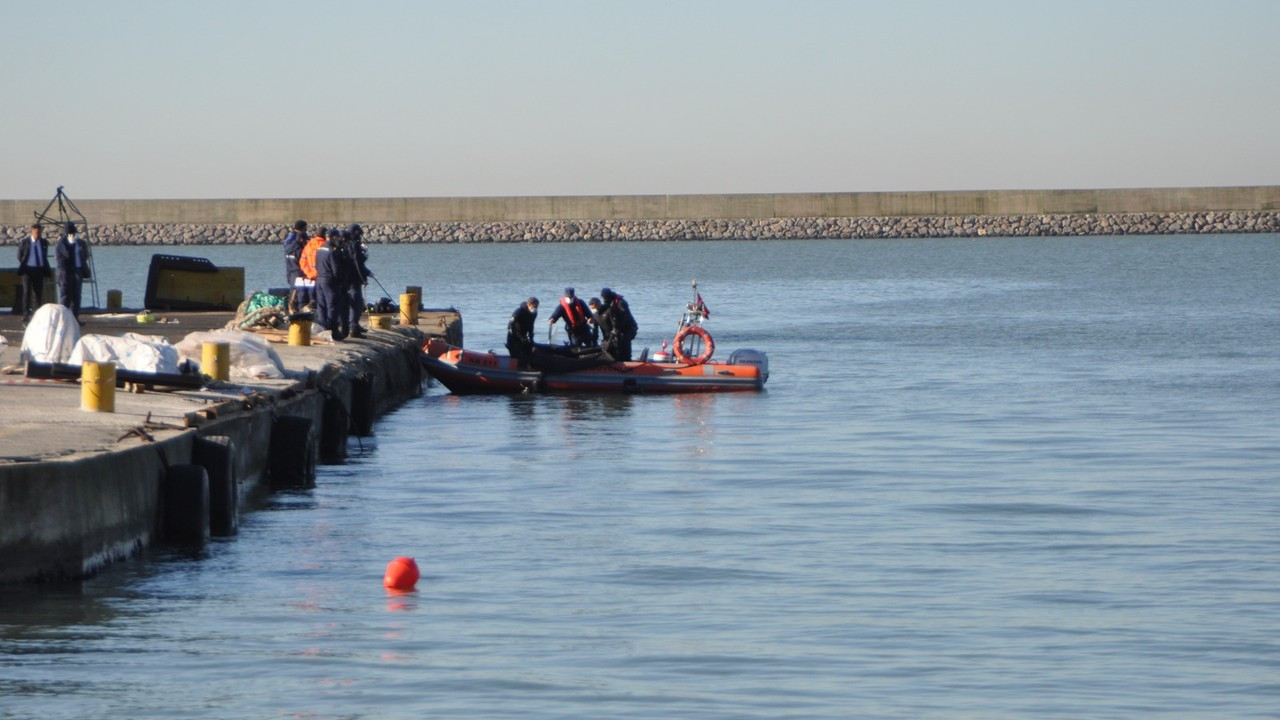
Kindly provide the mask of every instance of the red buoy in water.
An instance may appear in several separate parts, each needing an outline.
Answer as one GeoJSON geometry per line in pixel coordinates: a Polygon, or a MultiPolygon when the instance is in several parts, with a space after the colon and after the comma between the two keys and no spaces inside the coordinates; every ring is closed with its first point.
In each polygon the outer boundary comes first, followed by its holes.
{"type": "Polygon", "coordinates": [[[415,560],[410,557],[397,557],[388,564],[384,577],[384,586],[389,589],[405,591],[413,590],[419,578],[419,570],[415,560]]]}

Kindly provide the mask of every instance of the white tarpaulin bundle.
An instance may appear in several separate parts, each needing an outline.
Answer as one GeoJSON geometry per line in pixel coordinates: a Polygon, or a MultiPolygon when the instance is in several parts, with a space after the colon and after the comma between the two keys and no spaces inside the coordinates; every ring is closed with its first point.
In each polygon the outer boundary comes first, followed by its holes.
{"type": "Polygon", "coordinates": [[[231,378],[246,379],[281,378],[285,377],[282,361],[278,355],[261,336],[248,332],[224,330],[192,332],[182,339],[176,346],[181,358],[192,362],[198,366],[202,360],[203,346],[204,342],[227,342],[230,346],[229,360],[231,378]]]}
{"type": "Polygon", "coordinates": [[[69,308],[53,303],[49,303],[42,306],[34,312],[25,330],[20,353],[22,360],[46,363],[66,363],[80,337],[79,322],[69,308]]]}
{"type": "Polygon", "coordinates": [[[118,368],[144,372],[175,374],[180,373],[180,357],[177,349],[162,337],[127,333],[121,337],[91,334],[83,336],[76,344],[68,361],[72,364],[82,364],[86,361],[105,362],[114,362],[118,368]]]}

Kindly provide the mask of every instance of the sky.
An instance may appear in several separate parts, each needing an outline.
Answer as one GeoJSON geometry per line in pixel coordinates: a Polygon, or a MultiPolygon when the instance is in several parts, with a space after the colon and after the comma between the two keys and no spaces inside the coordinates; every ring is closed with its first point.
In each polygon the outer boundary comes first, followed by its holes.
{"type": "Polygon", "coordinates": [[[48,199],[61,184],[72,199],[420,197],[904,191],[1280,185],[1280,3],[1275,0],[875,0],[620,0],[292,1],[0,0],[0,96],[0,199],[48,199]]]}

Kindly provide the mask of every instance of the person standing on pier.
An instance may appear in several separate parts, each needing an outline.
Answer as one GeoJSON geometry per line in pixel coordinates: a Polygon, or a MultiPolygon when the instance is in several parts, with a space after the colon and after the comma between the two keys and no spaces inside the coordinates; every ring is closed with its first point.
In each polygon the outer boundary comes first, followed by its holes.
{"type": "Polygon", "coordinates": [[[560,318],[565,318],[566,330],[570,345],[580,347],[591,347],[592,337],[589,319],[591,315],[590,310],[581,298],[576,297],[574,288],[567,286],[559,304],[549,317],[548,324],[553,326],[560,318]]]}
{"type": "Polygon", "coordinates": [[[56,251],[57,267],[57,283],[59,294],[59,304],[72,310],[74,316],[79,320],[82,292],[82,281],[91,277],[89,265],[88,249],[86,243],[80,240],[74,222],[66,222],[64,237],[58,242],[56,251]]]}
{"type": "Polygon", "coordinates": [[[18,251],[19,273],[22,284],[22,300],[23,324],[29,321],[33,313],[43,302],[43,288],[45,278],[51,276],[51,271],[48,258],[48,242],[42,238],[42,226],[37,222],[31,226],[30,235],[19,243],[18,251]]]}
{"type": "Polygon", "coordinates": [[[294,225],[292,230],[286,237],[283,244],[284,248],[286,276],[289,290],[288,294],[287,309],[290,314],[296,313],[305,302],[298,303],[300,289],[298,281],[302,274],[300,267],[301,254],[307,242],[307,222],[299,219],[294,225]]]}
{"type": "Polygon", "coordinates": [[[295,286],[298,290],[297,297],[295,301],[297,311],[302,312],[309,304],[319,318],[320,314],[319,301],[315,291],[317,274],[316,259],[318,249],[327,242],[327,233],[324,228],[320,228],[316,235],[308,240],[301,252],[299,259],[299,266],[300,276],[297,280],[295,286]]]}
{"type": "Polygon", "coordinates": [[[330,228],[328,241],[319,247],[315,253],[316,279],[316,299],[320,324],[330,331],[334,341],[341,341],[347,337],[349,328],[349,318],[346,303],[347,297],[345,284],[350,276],[350,261],[345,249],[341,231],[330,228]]]}
{"type": "Polygon", "coordinates": [[[353,275],[347,293],[347,301],[350,319],[349,324],[352,337],[359,338],[365,337],[365,328],[358,324],[366,308],[363,289],[368,284],[368,278],[374,275],[367,267],[368,250],[363,241],[363,228],[358,224],[352,224],[348,230],[347,252],[351,261],[353,275]]]}

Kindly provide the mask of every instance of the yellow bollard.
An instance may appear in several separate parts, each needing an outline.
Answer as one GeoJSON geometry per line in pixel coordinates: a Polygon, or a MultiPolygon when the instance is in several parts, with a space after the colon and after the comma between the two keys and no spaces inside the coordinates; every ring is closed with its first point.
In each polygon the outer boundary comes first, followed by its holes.
{"type": "Polygon", "coordinates": [[[403,325],[416,325],[418,320],[418,302],[419,296],[408,293],[405,293],[400,295],[400,323],[403,325]]]}
{"type": "Polygon", "coordinates": [[[290,323],[288,344],[291,346],[311,346],[311,329],[312,321],[309,316],[305,318],[292,319],[290,323]]]}
{"type": "Polygon", "coordinates": [[[109,310],[117,311],[122,309],[122,291],[117,289],[112,289],[107,291],[106,298],[106,309],[109,310]]]}
{"type": "Polygon", "coordinates": [[[83,362],[81,377],[82,392],[81,401],[81,410],[113,413],[116,379],[116,371],[114,362],[90,362],[83,362]]]}
{"type": "Polygon", "coordinates": [[[376,315],[371,317],[371,325],[374,329],[387,330],[391,329],[391,317],[387,315],[376,315]]]}
{"type": "Polygon", "coordinates": [[[229,356],[230,346],[229,342],[221,342],[205,341],[202,346],[202,373],[216,380],[223,381],[229,380],[229,356]]]}

